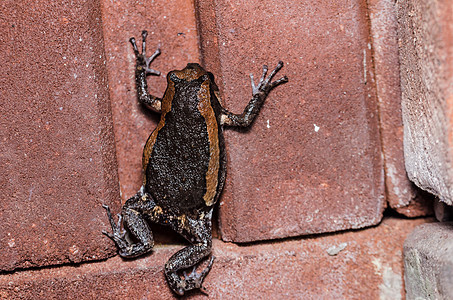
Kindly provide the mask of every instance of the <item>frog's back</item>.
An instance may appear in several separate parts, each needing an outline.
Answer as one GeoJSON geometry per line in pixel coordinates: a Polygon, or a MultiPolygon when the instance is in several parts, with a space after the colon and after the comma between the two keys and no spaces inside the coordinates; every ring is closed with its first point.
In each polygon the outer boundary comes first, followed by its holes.
{"type": "Polygon", "coordinates": [[[184,213],[200,208],[213,205],[218,197],[219,186],[223,185],[224,171],[224,158],[221,128],[218,124],[218,100],[211,98],[209,82],[193,76],[194,80],[188,81],[179,77],[188,78],[178,74],[186,70],[171,72],[168,76],[168,86],[162,102],[162,114],[161,119],[156,129],[150,136],[145,147],[143,162],[145,173],[145,189],[153,196],[155,203],[177,214],[184,213]]]}

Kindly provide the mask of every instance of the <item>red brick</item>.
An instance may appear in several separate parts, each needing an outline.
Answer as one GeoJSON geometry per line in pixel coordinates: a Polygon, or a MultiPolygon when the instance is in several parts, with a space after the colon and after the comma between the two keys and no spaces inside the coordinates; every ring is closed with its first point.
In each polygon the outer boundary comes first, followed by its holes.
{"type": "Polygon", "coordinates": [[[273,90],[252,128],[245,131],[229,130],[225,133],[229,160],[227,180],[220,211],[220,223],[222,238],[230,241],[243,242],[364,227],[379,223],[385,205],[383,171],[374,85],[366,5],[365,1],[310,1],[306,2],[282,1],[220,1],[198,1],[198,13],[200,17],[201,47],[206,65],[211,64],[216,70],[216,64],[207,60],[214,59],[218,47],[219,72],[214,74],[223,80],[219,84],[223,93],[223,102],[230,111],[241,113],[251,96],[249,72],[260,78],[262,63],[274,67],[280,58],[286,63],[279,76],[288,75],[289,83],[273,90]]]}
{"type": "Polygon", "coordinates": [[[0,260],[0,270],[8,270],[106,258],[114,254],[115,248],[107,238],[102,238],[101,230],[108,225],[101,203],[111,204],[119,195],[114,146],[104,60],[99,3],[95,1],[73,3],[69,1],[57,2],[35,2],[21,5],[14,1],[7,0],[0,3],[0,54],[2,63],[0,67],[1,121],[0,142],[0,179],[1,183],[0,196],[0,242],[2,253],[0,260]]]}
{"type": "Polygon", "coordinates": [[[160,116],[148,110],[137,102],[134,74],[135,58],[128,38],[135,36],[141,46],[141,32],[146,29],[149,33],[147,43],[148,51],[151,55],[159,45],[162,53],[153,63],[151,67],[162,72],[161,76],[149,76],[149,92],[160,97],[164,93],[166,86],[166,74],[171,70],[184,68],[188,62],[199,62],[200,58],[193,2],[185,0],[173,1],[164,1],[145,1],[137,3],[136,1],[102,1],[104,36],[108,75],[115,133],[115,138],[121,194],[124,201],[136,193],[141,186],[143,178],[141,162],[144,145],[150,133],[155,127],[160,116]]]}
{"type": "Polygon", "coordinates": [[[402,106],[404,129],[404,147],[406,168],[409,178],[419,187],[432,193],[448,204],[453,205],[453,175],[452,171],[453,139],[453,88],[451,84],[453,76],[453,7],[450,1],[422,1],[397,1],[398,23],[399,49],[401,68],[402,106]]]}
{"type": "Polygon", "coordinates": [[[399,65],[397,32],[396,3],[392,0],[369,0],[368,5],[371,25],[377,94],[379,103],[380,121],[382,144],[385,162],[385,171],[387,198],[390,207],[403,214],[410,217],[432,214],[432,200],[426,193],[422,193],[407,177],[404,163],[403,142],[403,125],[401,111],[401,95],[399,65]]]}
{"type": "MultiPolygon", "coordinates": [[[[213,245],[216,258],[213,268],[205,280],[204,284],[209,294],[210,299],[380,299],[393,299],[404,298],[402,259],[402,245],[405,238],[414,227],[426,221],[422,219],[414,220],[385,219],[380,226],[368,229],[312,238],[290,240],[271,243],[240,246],[215,240],[213,245]],[[346,243],[346,247],[335,256],[328,255],[328,249],[346,243]]],[[[60,299],[69,297],[75,299],[170,299],[172,295],[165,281],[163,270],[164,263],[180,246],[156,248],[152,255],[132,260],[121,260],[118,256],[103,262],[79,265],[78,267],[68,266],[20,272],[0,276],[0,299],[60,299]]],[[[193,293],[190,299],[207,299],[203,294],[193,293]]]]}

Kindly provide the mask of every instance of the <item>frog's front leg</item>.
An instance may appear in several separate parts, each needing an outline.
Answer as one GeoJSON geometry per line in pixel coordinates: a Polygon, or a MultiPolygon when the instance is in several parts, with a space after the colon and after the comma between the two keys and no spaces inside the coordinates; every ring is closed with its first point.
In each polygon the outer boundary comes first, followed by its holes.
{"type": "Polygon", "coordinates": [[[133,197],[126,201],[119,216],[118,224],[115,223],[111,214],[108,206],[104,205],[106,209],[109,220],[112,227],[112,233],[110,233],[103,231],[103,233],[113,240],[118,247],[120,256],[129,258],[138,256],[148,252],[153,248],[154,242],[152,233],[144,217],[145,213],[147,215],[152,212],[155,205],[149,194],[144,194],[140,191],[133,197]],[[139,241],[135,243],[131,242],[127,235],[126,231],[120,229],[121,224],[121,219],[123,219],[124,227],[139,241]]]}
{"type": "Polygon", "coordinates": [[[260,80],[258,86],[255,85],[253,75],[250,75],[251,79],[252,91],[253,96],[252,98],[244,110],[242,114],[234,114],[230,112],[225,109],[223,109],[221,117],[221,124],[232,126],[236,126],[247,127],[251,124],[259,112],[266,98],[272,89],[281,84],[288,82],[288,78],[285,76],[277,80],[272,82],[272,79],[275,75],[283,66],[283,62],[279,61],[276,67],[266,79],[268,69],[267,65],[263,65],[263,72],[260,80]]]}
{"type": "Polygon", "coordinates": [[[209,213],[197,220],[188,218],[175,229],[193,244],[184,248],[173,255],[168,261],[165,266],[165,273],[169,285],[173,291],[179,295],[183,295],[187,291],[194,289],[198,289],[202,288],[202,283],[205,277],[211,269],[213,263],[214,257],[210,259],[207,265],[202,272],[197,272],[196,269],[200,262],[211,253],[212,241],[212,227],[211,223],[212,213],[212,208],[209,213]],[[185,270],[194,267],[189,275],[185,270]],[[183,278],[178,272],[183,270],[183,278]]]}
{"type": "Polygon", "coordinates": [[[146,78],[150,74],[159,76],[160,72],[150,68],[151,63],[160,53],[159,47],[150,57],[146,57],[146,45],[147,31],[144,30],[142,33],[142,53],[140,53],[136,44],[136,41],[134,37],[130,38],[130,41],[133,47],[134,53],[136,57],[136,62],[135,75],[136,85],[138,97],[139,102],[145,104],[153,110],[157,112],[161,112],[161,98],[148,94],[148,88],[146,78]]]}

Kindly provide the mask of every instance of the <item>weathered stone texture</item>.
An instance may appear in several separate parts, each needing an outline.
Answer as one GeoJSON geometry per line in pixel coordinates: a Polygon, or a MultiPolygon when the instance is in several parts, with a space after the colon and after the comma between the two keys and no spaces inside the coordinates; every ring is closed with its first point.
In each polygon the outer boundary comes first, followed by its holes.
{"type": "Polygon", "coordinates": [[[448,205],[443,202],[437,201],[435,201],[433,207],[434,205],[434,212],[436,219],[440,222],[444,222],[453,221],[453,207],[448,205]]]}
{"type": "Polygon", "coordinates": [[[402,105],[404,128],[404,147],[406,168],[409,178],[419,187],[432,193],[448,204],[453,205],[453,112],[453,2],[446,0],[418,1],[397,1],[399,46],[401,67],[402,105]]]}
{"type": "Polygon", "coordinates": [[[417,299],[453,299],[453,293],[453,223],[441,223],[423,224],[418,227],[409,235],[404,244],[404,261],[405,283],[406,291],[408,300],[417,299]]]}
{"type": "Polygon", "coordinates": [[[432,200],[427,193],[421,192],[407,177],[404,161],[403,142],[403,125],[401,111],[401,93],[400,82],[397,29],[396,4],[394,0],[368,0],[368,6],[370,18],[372,35],[377,97],[379,102],[380,124],[383,150],[385,162],[385,169],[387,200],[391,208],[409,217],[422,216],[432,213],[432,200]]]}
{"type": "Polygon", "coordinates": [[[243,242],[364,227],[379,223],[385,206],[381,149],[378,127],[378,117],[373,78],[369,27],[365,1],[310,1],[306,2],[280,1],[245,2],[241,1],[211,0],[209,5],[204,1],[199,1],[200,31],[205,33],[201,41],[203,56],[216,57],[213,48],[218,50],[220,85],[225,106],[231,111],[241,113],[251,97],[249,73],[253,73],[257,81],[261,73],[262,64],[266,63],[272,69],[280,59],[286,63],[279,76],[288,75],[289,83],[278,87],[272,92],[250,130],[226,130],[227,151],[229,160],[226,187],[220,211],[220,222],[222,238],[230,241],[243,242]],[[216,25],[212,29],[213,17],[216,25]]]}
{"type": "MultiPolygon", "coordinates": [[[[213,253],[216,257],[213,268],[204,283],[210,299],[399,299],[404,299],[402,260],[402,244],[405,238],[414,227],[424,222],[423,219],[411,220],[385,219],[380,226],[368,229],[318,237],[244,246],[240,246],[215,240],[213,244],[213,253]],[[334,248],[343,249],[335,255],[329,255],[334,248]]],[[[163,247],[157,247],[152,255],[132,260],[123,260],[118,257],[112,258],[104,262],[85,264],[76,267],[68,266],[8,274],[0,276],[0,299],[62,299],[66,298],[81,299],[176,299],[167,285],[163,272],[164,263],[180,246],[163,247]]],[[[208,299],[205,295],[198,293],[191,293],[187,299],[208,299]]]]}
{"type": "Polygon", "coordinates": [[[119,197],[117,173],[105,67],[99,2],[95,0],[82,2],[63,1],[55,2],[42,1],[25,3],[6,0],[0,2],[0,56],[2,62],[0,66],[0,115],[0,200],[0,246],[2,253],[0,260],[0,271],[101,259],[113,255],[115,249],[108,239],[102,237],[101,230],[109,226],[101,203],[110,204],[119,197]]]}

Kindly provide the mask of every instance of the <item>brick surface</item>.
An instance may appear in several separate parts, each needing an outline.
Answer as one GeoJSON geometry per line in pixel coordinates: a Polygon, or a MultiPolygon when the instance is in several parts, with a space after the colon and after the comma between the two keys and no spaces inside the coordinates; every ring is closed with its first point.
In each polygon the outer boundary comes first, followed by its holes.
{"type": "MultiPolygon", "coordinates": [[[[385,219],[380,226],[368,229],[312,238],[290,240],[271,243],[240,246],[215,240],[213,244],[216,259],[213,267],[204,284],[209,293],[209,299],[404,299],[402,260],[402,245],[405,238],[414,227],[426,221],[422,219],[414,220],[385,219]],[[338,251],[336,255],[329,254],[338,251]]],[[[164,263],[180,246],[173,245],[165,248],[156,248],[153,254],[146,257],[132,260],[122,260],[117,257],[98,263],[84,264],[77,267],[66,266],[56,269],[35,270],[0,276],[0,297],[7,299],[23,298],[30,299],[60,299],[70,297],[76,299],[170,299],[172,295],[165,281],[163,270],[164,263]]],[[[203,294],[193,293],[187,299],[208,299],[203,294]]]]}
{"type": "Polygon", "coordinates": [[[199,62],[200,58],[193,2],[185,0],[171,1],[153,0],[139,2],[133,1],[102,1],[104,36],[113,118],[120,185],[123,201],[135,194],[141,186],[143,178],[141,164],[143,148],[148,136],[157,124],[160,116],[137,103],[134,74],[135,66],[135,57],[129,42],[130,37],[135,36],[141,46],[141,32],[145,29],[149,32],[147,44],[149,54],[153,53],[159,45],[162,53],[152,64],[152,68],[161,71],[162,76],[149,76],[149,90],[151,94],[161,97],[166,89],[166,74],[171,70],[184,68],[188,62],[199,62]]]}
{"type": "Polygon", "coordinates": [[[0,66],[0,92],[1,98],[0,141],[0,246],[2,253],[0,260],[0,271],[106,258],[114,253],[114,247],[106,238],[102,238],[101,229],[108,225],[101,203],[112,204],[112,200],[119,197],[117,175],[108,94],[105,74],[99,3],[95,0],[77,4],[70,1],[52,2],[39,1],[22,5],[15,1],[5,0],[0,3],[0,56],[2,62],[0,66]]]}
{"type": "Polygon", "coordinates": [[[251,129],[246,131],[230,130],[226,132],[227,151],[229,160],[226,187],[220,211],[220,225],[223,239],[242,242],[332,231],[368,226],[379,223],[385,206],[381,149],[377,120],[376,93],[373,82],[370,44],[365,1],[310,1],[306,2],[282,1],[256,1],[213,0],[196,2],[200,18],[201,46],[205,63],[219,69],[215,76],[222,79],[220,85],[225,106],[232,112],[242,112],[251,95],[249,72],[259,77],[263,62],[273,68],[280,58],[286,63],[280,75],[288,75],[289,83],[274,89],[251,129]],[[215,50],[219,61],[218,67],[208,60],[216,57],[215,50]]]}
{"type": "Polygon", "coordinates": [[[406,168],[409,178],[419,187],[432,193],[448,204],[453,204],[453,170],[452,165],[453,129],[453,88],[451,84],[453,76],[453,7],[450,1],[420,1],[397,1],[399,48],[401,67],[402,105],[404,128],[404,147],[406,168]]]}
{"type": "Polygon", "coordinates": [[[432,200],[427,193],[420,191],[407,177],[404,163],[403,140],[403,125],[401,111],[401,96],[398,49],[396,9],[396,3],[392,0],[368,0],[368,4],[371,26],[377,95],[379,103],[380,123],[383,150],[385,161],[385,172],[387,199],[391,208],[409,217],[427,215],[432,213],[432,200]]]}
{"type": "Polygon", "coordinates": [[[415,299],[453,299],[453,259],[451,253],[453,253],[453,223],[441,223],[423,224],[416,228],[408,237],[404,244],[404,260],[405,284],[408,300],[415,299]]]}

